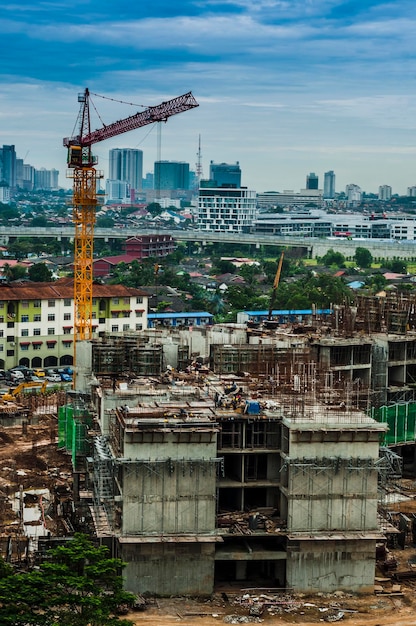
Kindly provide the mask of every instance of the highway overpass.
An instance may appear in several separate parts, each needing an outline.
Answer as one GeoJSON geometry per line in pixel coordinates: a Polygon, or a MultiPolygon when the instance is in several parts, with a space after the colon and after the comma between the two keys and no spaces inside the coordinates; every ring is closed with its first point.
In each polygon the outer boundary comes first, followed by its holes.
{"type": "MultiPolygon", "coordinates": [[[[118,239],[126,239],[133,236],[158,232],[163,233],[170,232],[176,240],[184,242],[195,242],[205,245],[217,242],[235,244],[250,244],[256,247],[265,246],[299,247],[304,248],[308,257],[322,256],[331,248],[342,253],[345,257],[353,257],[357,247],[364,247],[371,251],[374,258],[387,258],[416,259],[416,241],[396,240],[376,240],[366,239],[358,240],[305,238],[259,234],[205,232],[194,230],[188,230],[144,229],[139,227],[133,228],[95,228],[95,239],[102,239],[109,242],[118,239]]],[[[0,244],[6,244],[13,239],[25,237],[30,238],[56,239],[62,241],[73,240],[75,231],[72,225],[67,226],[29,227],[20,226],[16,227],[0,226],[0,244]]]]}

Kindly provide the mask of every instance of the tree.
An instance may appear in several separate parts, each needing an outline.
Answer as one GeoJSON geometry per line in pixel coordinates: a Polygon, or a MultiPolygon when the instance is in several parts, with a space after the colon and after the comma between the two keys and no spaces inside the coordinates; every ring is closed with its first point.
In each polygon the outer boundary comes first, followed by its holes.
{"type": "Polygon", "coordinates": [[[36,226],[39,227],[47,227],[49,223],[47,219],[44,215],[37,215],[32,218],[30,225],[34,227],[36,226]]]}
{"type": "Polygon", "coordinates": [[[100,228],[113,228],[115,222],[113,218],[109,216],[101,216],[99,217],[98,217],[96,222],[96,226],[100,228]]]}
{"type": "Polygon", "coordinates": [[[45,263],[37,263],[28,268],[28,277],[30,281],[37,282],[52,282],[52,273],[45,263]]]}
{"type": "Polygon", "coordinates": [[[361,247],[357,247],[355,253],[355,260],[358,266],[362,268],[369,268],[373,261],[373,257],[370,251],[366,248],[361,247]]]}
{"type": "Polygon", "coordinates": [[[21,265],[16,265],[12,266],[7,263],[5,263],[3,270],[4,275],[8,281],[12,281],[19,280],[25,277],[27,271],[25,267],[21,265]]]}
{"type": "Polygon", "coordinates": [[[323,265],[327,266],[331,266],[333,265],[339,267],[343,267],[345,262],[345,257],[341,253],[336,251],[331,248],[327,252],[320,260],[323,265]]]}
{"type": "Polygon", "coordinates": [[[384,266],[392,272],[397,273],[407,273],[407,263],[405,260],[399,259],[392,259],[394,260],[385,261],[384,266]]]}
{"type": "Polygon", "coordinates": [[[117,614],[118,606],[134,604],[134,595],[123,591],[120,571],[123,565],[120,559],[108,558],[108,548],[102,546],[96,547],[84,534],[76,534],[73,539],[66,544],[48,551],[49,560],[41,564],[39,570],[26,573],[13,573],[5,567],[0,568],[0,623],[5,626],[126,626],[132,623],[127,620],[119,620],[117,614]]]}

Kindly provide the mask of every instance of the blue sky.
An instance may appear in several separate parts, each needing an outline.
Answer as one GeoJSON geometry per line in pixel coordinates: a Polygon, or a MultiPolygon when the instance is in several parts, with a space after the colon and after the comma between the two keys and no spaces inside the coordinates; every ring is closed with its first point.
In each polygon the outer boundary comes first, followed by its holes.
{"type": "MultiPolygon", "coordinates": [[[[0,19],[2,58],[0,100],[0,144],[15,144],[18,155],[36,167],[59,168],[61,186],[71,186],[65,178],[65,152],[61,140],[72,133],[78,112],[77,94],[87,86],[92,92],[144,106],[154,105],[192,90],[200,107],[172,118],[162,128],[162,159],[188,161],[194,169],[201,134],[203,171],[207,177],[210,161],[240,163],[244,185],[259,191],[304,188],[307,172],[316,172],[323,183],[323,173],[333,168],[337,177],[337,191],[354,182],[367,191],[377,191],[380,184],[391,184],[395,193],[405,193],[407,186],[416,184],[416,46],[414,36],[416,21],[415,0],[219,0],[143,0],[137,3],[127,0],[20,1],[15,3],[5,0],[0,19]]],[[[100,168],[106,173],[110,147],[138,147],[144,151],[144,171],[151,171],[157,155],[157,129],[148,126],[95,146],[100,168]]],[[[104,124],[131,115],[140,109],[93,97],[104,124]]],[[[101,121],[93,115],[92,128],[100,127],[101,121]]]]}

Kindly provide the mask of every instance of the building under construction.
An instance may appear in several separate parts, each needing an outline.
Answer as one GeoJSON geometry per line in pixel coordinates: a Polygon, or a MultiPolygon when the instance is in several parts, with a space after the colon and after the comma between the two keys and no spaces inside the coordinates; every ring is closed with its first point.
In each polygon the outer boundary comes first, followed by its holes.
{"type": "Polygon", "coordinates": [[[377,514],[381,474],[388,475],[380,447],[403,443],[411,430],[414,436],[416,413],[413,397],[413,373],[416,366],[416,335],[410,327],[412,318],[407,311],[407,324],[391,326],[397,304],[381,307],[381,313],[371,319],[371,333],[362,328],[363,310],[338,309],[322,323],[318,318],[272,330],[235,325],[188,331],[181,329],[149,330],[132,336],[112,335],[93,342],[92,349],[91,423],[83,415],[69,414],[72,448],[76,462],[79,500],[90,508],[96,534],[109,542],[125,563],[126,588],[135,592],[165,595],[210,594],[217,583],[286,588],[300,591],[369,590],[374,584],[376,543],[384,540],[377,514]],[[395,412],[382,406],[397,399],[408,409],[395,412]],[[90,442],[86,448],[76,442],[76,434],[90,442]]]}

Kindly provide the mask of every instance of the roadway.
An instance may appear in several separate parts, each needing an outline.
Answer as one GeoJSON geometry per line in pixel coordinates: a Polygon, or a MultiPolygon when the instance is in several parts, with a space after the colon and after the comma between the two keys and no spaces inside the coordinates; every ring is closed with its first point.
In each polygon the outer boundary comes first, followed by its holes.
{"type": "MultiPolygon", "coordinates": [[[[331,248],[342,253],[346,257],[354,257],[356,247],[366,247],[372,254],[374,258],[387,258],[416,259],[416,241],[401,240],[401,241],[364,239],[360,240],[305,238],[259,234],[238,233],[232,232],[224,233],[193,230],[175,230],[135,227],[115,228],[95,228],[94,239],[103,239],[108,242],[117,239],[125,239],[142,234],[159,233],[170,233],[176,240],[184,242],[195,242],[205,245],[212,243],[250,244],[258,248],[262,246],[300,247],[306,249],[308,257],[322,256],[331,248]]],[[[0,243],[5,245],[12,239],[25,237],[64,240],[73,240],[75,231],[72,225],[65,226],[32,227],[22,226],[0,226],[0,243]]]]}

